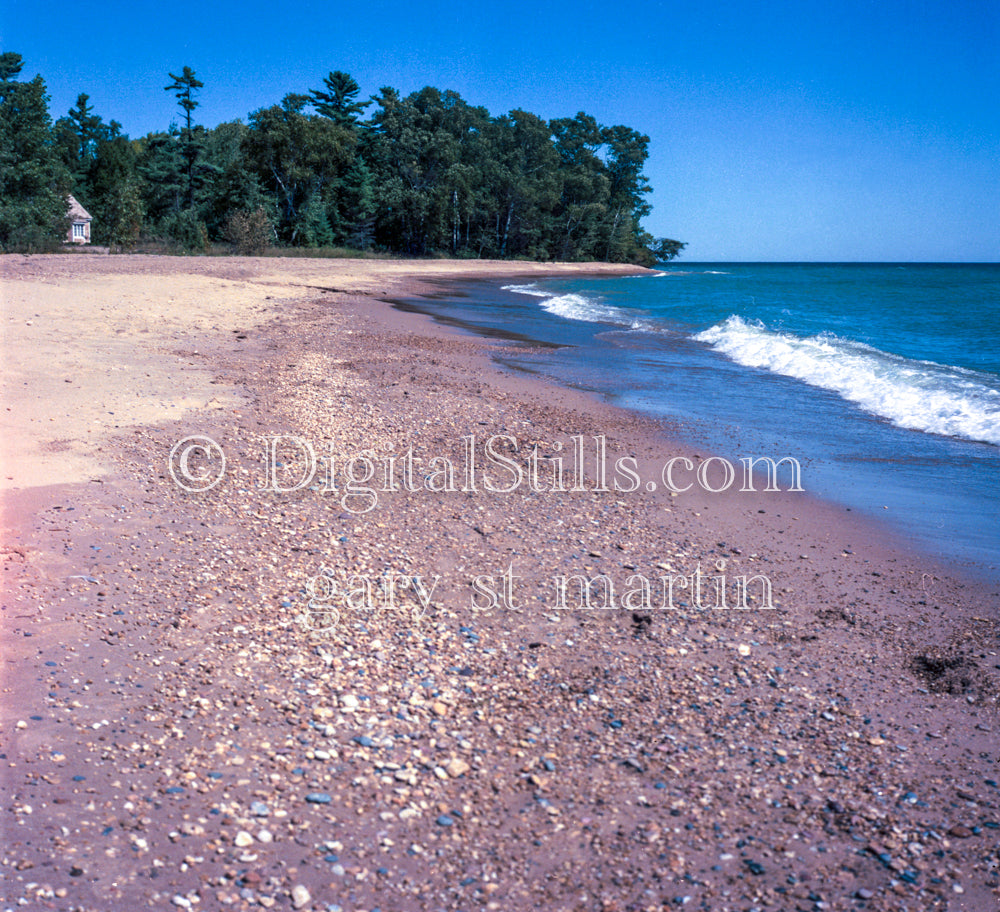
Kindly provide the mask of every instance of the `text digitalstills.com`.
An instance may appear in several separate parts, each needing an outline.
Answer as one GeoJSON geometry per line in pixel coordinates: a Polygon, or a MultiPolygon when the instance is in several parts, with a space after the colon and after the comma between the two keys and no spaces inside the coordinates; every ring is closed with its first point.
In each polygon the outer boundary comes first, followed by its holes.
{"type": "MultiPolygon", "coordinates": [[[[734,462],[716,455],[697,461],[682,455],[663,459],[651,477],[643,477],[637,457],[630,455],[610,456],[605,435],[573,435],[566,444],[557,441],[544,448],[534,442],[529,449],[508,433],[481,438],[469,434],[460,438],[460,457],[421,454],[411,447],[403,454],[378,454],[370,449],[348,456],[320,450],[309,439],[296,435],[277,435],[266,438],[258,490],[286,494],[308,488],[337,495],[344,511],[360,515],[377,508],[380,494],[404,493],[470,493],[509,494],[522,489],[537,493],[602,493],[631,494],[664,489],[677,495],[696,488],[712,494],[734,489],[743,492],[802,491],[800,465],[794,457],[746,456],[734,462]]],[[[187,491],[207,491],[223,479],[226,459],[218,443],[200,434],[178,442],[170,453],[170,472],[176,483],[187,491]]]]}

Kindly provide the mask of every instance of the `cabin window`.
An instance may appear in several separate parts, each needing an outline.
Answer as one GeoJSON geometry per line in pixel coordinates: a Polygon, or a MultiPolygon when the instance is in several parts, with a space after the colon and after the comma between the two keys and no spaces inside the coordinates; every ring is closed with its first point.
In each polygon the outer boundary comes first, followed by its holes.
{"type": "Polygon", "coordinates": [[[78,239],[83,240],[85,239],[85,223],[74,223],[72,227],[72,235],[74,240],[78,239]]]}

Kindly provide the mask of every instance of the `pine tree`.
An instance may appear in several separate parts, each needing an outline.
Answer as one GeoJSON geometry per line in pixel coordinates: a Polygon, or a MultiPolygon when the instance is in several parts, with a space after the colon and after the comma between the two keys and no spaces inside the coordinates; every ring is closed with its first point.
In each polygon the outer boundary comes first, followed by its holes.
{"type": "Polygon", "coordinates": [[[90,210],[94,216],[95,239],[107,243],[113,248],[128,249],[137,241],[143,226],[145,211],[139,189],[137,144],[121,135],[98,143],[89,180],[92,196],[90,210]]]}
{"type": "Polygon", "coordinates": [[[21,55],[11,52],[0,54],[0,249],[38,249],[64,240],[69,223],[67,197],[71,178],[56,151],[44,82],[39,75],[29,82],[16,81],[23,65],[21,55]]]}
{"type": "Polygon", "coordinates": [[[181,212],[185,188],[184,162],[181,139],[174,124],[169,133],[152,133],[140,140],[139,160],[137,164],[137,170],[142,183],[146,211],[151,221],[157,226],[174,219],[181,212]]]}
{"type": "Polygon", "coordinates": [[[192,114],[199,104],[194,97],[195,93],[205,85],[195,77],[195,72],[188,66],[184,66],[180,76],[168,73],[173,82],[165,88],[165,91],[174,91],[185,117],[185,127],[182,135],[188,187],[188,209],[194,209],[194,166],[200,151],[192,130],[192,114]]]}
{"type": "Polygon", "coordinates": [[[73,123],[78,142],[78,157],[81,162],[85,162],[92,158],[97,141],[100,137],[101,117],[93,113],[93,108],[89,104],[89,95],[82,93],[78,96],[76,107],[69,111],[69,119],[73,123]]]}
{"type": "Polygon", "coordinates": [[[327,91],[310,90],[313,97],[312,104],[318,113],[333,120],[341,126],[352,127],[357,123],[358,117],[371,102],[357,102],[356,98],[360,91],[358,84],[350,75],[341,71],[330,72],[324,80],[327,91]]]}

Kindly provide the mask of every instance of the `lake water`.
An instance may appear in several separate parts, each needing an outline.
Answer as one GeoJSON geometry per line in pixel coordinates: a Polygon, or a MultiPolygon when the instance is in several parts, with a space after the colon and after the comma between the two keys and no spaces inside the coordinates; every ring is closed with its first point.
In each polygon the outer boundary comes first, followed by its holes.
{"type": "Polygon", "coordinates": [[[524,356],[513,351],[500,357],[508,366],[542,373],[562,383],[598,392],[616,404],[670,419],[688,442],[734,460],[747,455],[793,456],[803,465],[803,487],[814,494],[866,512],[912,538],[919,548],[992,580],[1000,577],[1000,264],[748,264],[664,264],[656,274],[633,277],[555,279],[498,287],[476,284],[453,296],[421,303],[421,307],[482,332],[518,334],[556,346],[524,356]]]}

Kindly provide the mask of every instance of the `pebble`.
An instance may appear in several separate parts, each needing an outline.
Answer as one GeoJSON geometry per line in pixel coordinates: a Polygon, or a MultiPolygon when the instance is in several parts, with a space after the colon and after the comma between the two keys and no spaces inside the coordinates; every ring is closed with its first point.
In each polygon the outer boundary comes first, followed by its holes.
{"type": "MultiPolygon", "coordinates": [[[[950,784],[946,778],[937,786],[928,777],[914,777],[913,791],[894,801],[911,772],[900,765],[894,744],[901,730],[889,719],[879,693],[872,707],[829,698],[842,689],[849,696],[856,685],[846,664],[841,672],[848,680],[834,692],[824,677],[823,653],[798,660],[800,648],[794,640],[757,636],[750,622],[758,615],[745,614],[742,634],[712,615],[713,624],[702,629],[698,622],[676,612],[671,621],[669,656],[691,656],[683,662],[664,662],[660,668],[660,648],[642,644],[642,666],[634,661],[629,640],[622,638],[625,656],[606,649],[608,631],[558,621],[536,633],[533,620],[529,636],[509,638],[503,624],[485,625],[479,634],[464,626],[456,637],[455,614],[443,606],[437,619],[423,618],[419,632],[407,626],[398,631],[382,618],[381,641],[351,619],[328,644],[331,652],[316,650],[321,662],[304,655],[300,633],[242,614],[249,626],[236,625],[220,644],[226,662],[235,661],[239,679],[224,685],[225,677],[208,668],[188,667],[176,675],[167,654],[160,673],[168,696],[172,687],[180,708],[192,705],[191,697],[175,688],[189,686],[203,674],[207,700],[197,699],[201,723],[216,727],[217,755],[210,750],[201,755],[203,770],[183,762],[176,708],[166,705],[154,721],[165,722],[169,742],[136,734],[137,748],[102,739],[90,749],[105,751],[123,765],[116,771],[131,788],[125,807],[139,827],[152,828],[160,792],[173,796],[168,820],[181,832],[170,837],[179,844],[176,857],[191,852],[185,859],[190,884],[196,875],[211,892],[199,899],[194,892],[174,897],[173,908],[204,908],[209,895],[223,906],[239,905],[244,900],[258,907],[341,910],[326,902],[329,879],[350,878],[333,886],[351,907],[371,908],[374,892],[390,885],[363,883],[370,871],[389,878],[389,850],[410,857],[404,862],[409,873],[429,875],[443,898],[427,897],[428,908],[447,904],[443,897],[456,884],[471,888],[470,860],[482,846],[487,822],[504,813],[511,791],[530,773],[529,782],[542,785],[538,790],[549,798],[537,803],[546,829],[569,837],[579,825],[593,834],[593,846],[608,846],[607,839],[620,828],[644,827],[651,844],[662,839],[664,871],[683,877],[706,895],[691,896],[661,885],[655,900],[679,906],[700,901],[706,908],[824,908],[821,900],[790,876],[793,891],[778,886],[790,871],[812,869],[814,887],[830,876],[832,894],[865,901],[902,888],[917,908],[923,900],[907,881],[907,847],[923,849],[921,881],[933,881],[935,893],[961,892],[957,870],[951,870],[953,853],[957,862],[974,857],[992,840],[976,839],[973,824],[991,827],[978,817],[980,811],[959,810],[939,790],[950,784]],[[859,888],[842,868],[872,831],[883,834],[889,845],[872,849],[875,858],[892,868],[884,880],[872,877],[873,889],[859,888]],[[718,857],[735,868],[715,876],[698,874],[696,857],[714,848],[729,847],[730,836],[760,812],[760,829],[769,841],[749,841],[718,857]],[[385,834],[384,852],[355,860],[355,852],[323,841],[333,830],[352,843],[371,826],[385,834]],[[954,838],[944,861],[931,860],[931,841],[941,839],[936,832],[923,841],[929,821],[946,820],[950,805],[953,824],[947,838],[954,838]],[[767,668],[781,654],[794,672],[780,693],[768,691],[767,668]],[[466,859],[441,850],[424,849],[410,840],[436,837],[441,844],[463,836],[466,859]],[[225,701],[239,691],[240,726],[230,725],[231,713],[214,714],[215,697],[225,701]],[[576,642],[587,659],[592,648],[607,658],[607,669],[576,663],[576,642]],[[529,650],[541,646],[556,659],[562,643],[574,658],[562,667],[529,650]],[[815,864],[788,851],[797,848],[792,833],[801,833],[806,847],[816,852],[815,864]],[[198,844],[179,835],[204,837],[206,828],[185,818],[203,813],[213,836],[198,844]],[[300,791],[333,787],[337,795],[338,820],[330,820],[329,807],[303,808],[333,804],[332,793],[300,791]],[[239,800],[240,788],[266,787],[273,791],[255,793],[266,800],[239,800]],[[803,727],[812,743],[802,750],[788,735],[803,727]],[[575,735],[608,727],[583,750],[575,735]],[[548,701],[550,687],[558,684],[567,713],[548,701]],[[917,794],[933,808],[924,816],[907,807],[918,803],[917,794]],[[319,895],[313,899],[303,882],[314,874],[319,895]],[[853,751],[855,745],[888,746],[886,752],[853,751]],[[649,761],[650,781],[640,774],[654,750],[667,755],[649,761]],[[820,834],[829,817],[824,801],[838,819],[829,819],[829,841],[820,834]],[[265,858],[275,841],[284,858],[265,858]],[[600,770],[619,764],[606,784],[600,770]],[[881,710],[874,726],[862,712],[881,710]],[[603,799],[595,820],[585,815],[593,812],[596,797],[603,799]],[[718,740],[700,737],[706,729],[718,731],[718,740]],[[734,754],[730,747],[750,746],[749,754],[734,754]],[[272,864],[299,864],[298,871],[287,867],[283,872],[272,864]],[[638,681],[647,665],[657,674],[638,681]],[[318,840],[319,854],[313,860],[309,846],[318,840]],[[403,783],[419,780],[419,788],[399,788],[403,783]],[[562,819],[551,802],[565,803],[562,819]],[[729,648],[751,662],[733,660],[729,648]],[[226,838],[217,840],[220,817],[226,838]],[[680,781],[690,766],[691,784],[680,781]],[[888,755],[877,767],[872,757],[888,755]],[[532,737],[503,734],[527,731],[532,737]],[[648,786],[651,803],[641,796],[648,786]],[[349,875],[338,859],[351,866],[349,875]],[[721,811],[734,809],[729,819],[721,811]]],[[[608,887],[606,898],[598,895],[620,864],[622,877],[635,877],[646,866],[645,846],[612,857],[596,849],[578,876],[590,895],[579,901],[582,906],[624,907],[634,899],[608,887]]],[[[81,807],[88,801],[96,832],[103,834],[97,851],[127,851],[151,844],[116,825],[101,831],[103,811],[96,810],[104,797],[98,784],[93,799],[74,784],[60,782],[58,790],[80,794],[81,807]]],[[[535,845],[541,853],[553,848],[545,834],[518,822],[517,837],[504,847],[512,868],[523,868],[535,845]]],[[[296,545],[317,546],[316,532],[327,531],[322,510],[309,530],[297,513],[285,524],[296,545]]],[[[615,547],[598,521],[606,505],[603,501],[594,510],[593,543],[572,550],[598,558],[615,547]]],[[[360,572],[379,552],[365,553],[364,536],[351,531],[350,548],[343,550],[345,566],[357,566],[360,572]]],[[[160,892],[148,904],[170,901],[169,885],[181,887],[173,871],[161,870],[160,892]]],[[[633,540],[623,541],[618,550],[640,549],[642,531],[637,524],[633,540]]],[[[524,909],[544,900],[526,893],[511,903],[524,909]]],[[[566,542],[553,540],[550,557],[562,559],[566,542]]],[[[981,868],[967,869],[969,893],[977,883],[981,868]]],[[[504,889],[497,881],[469,891],[470,894],[504,889]]],[[[569,895],[551,896],[552,906],[572,905],[569,895]]],[[[36,716],[25,715],[17,728],[33,730],[36,716]]],[[[40,796],[35,805],[35,819],[50,812],[40,796]]],[[[793,611],[786,622],[791,634],[801,633],[793,611]]],[[[223,564],[250,563],[241,552],[223,564]]],[[[357,520],[345,514],[337,520],[348,527],[357,520]]],[[[404,544],[396,541],[395,554],[402,561],[404,544]]],[[[987,763],[974,768],[981,783],[987,763]]],[[[437,535],[437,527],[425,522],[428,536],[437,535]]],[[[64,781],[75,769],[55,771],[64,781]]],[[[629,510],[621,512],[623,528],[629,522],[629,510]]],[[[53,754],[54,763],[67,760],[64,753],[53,754]]],[[[773,666],[774,677],[785,674],[782,666],[773,666]]],[[[304,567],[313,568],[314,560],[303,556],[304,567]]],[[[71,868],[70,876],[83,876],[83,869],[71,868]]],[[[80,696],[81,684],[65,693],[80,696]]],[[[267,528],[277,511],[267,510],[267,528]]],[[[871,647],[880,656],[889,646],[871,647]]],[[[918,728],[912,743],[923,743],[918,728]]],[[[673,563],[657,565],[675,573],[673,563]]],[[[498,541],[512,533],[498,530],[498,541]]],[[[161,669],[160,657],[148,664],[161,669]]],[[[17,808],[20,814],[30,814],[30,807],[17,808]]],[[[299,597],[283,603],[291,609],[299,597]]],[[[40,821],[36,834],[52,817],[40,821]]]]}

